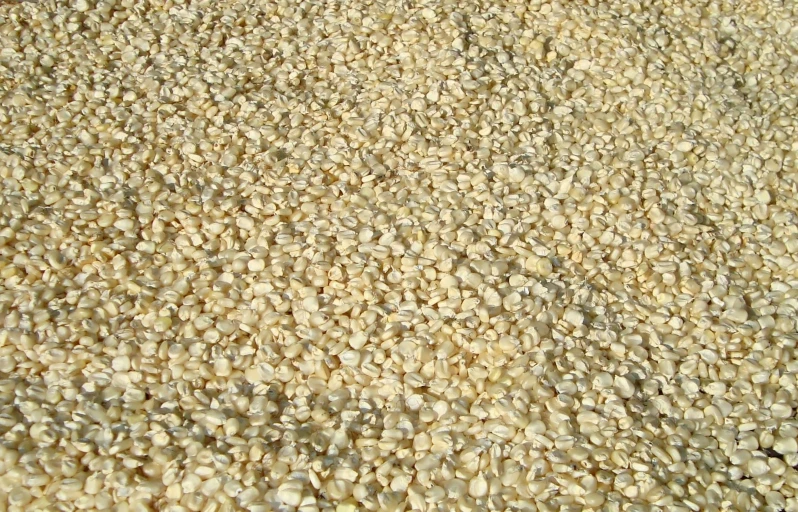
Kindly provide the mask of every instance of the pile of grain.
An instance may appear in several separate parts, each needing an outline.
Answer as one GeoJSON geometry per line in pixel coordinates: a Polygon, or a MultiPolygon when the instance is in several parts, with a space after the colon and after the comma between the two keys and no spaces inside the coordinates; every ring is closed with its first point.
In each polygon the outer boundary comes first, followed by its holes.
{"type": "Polygon", "coordinates": [[[0,501],[2,510],[317,511],[798,511],[796,316],[798,312],[798,119],[798,7],[793,1],[332,1],[39,0],[0,5],[0,501]]]}

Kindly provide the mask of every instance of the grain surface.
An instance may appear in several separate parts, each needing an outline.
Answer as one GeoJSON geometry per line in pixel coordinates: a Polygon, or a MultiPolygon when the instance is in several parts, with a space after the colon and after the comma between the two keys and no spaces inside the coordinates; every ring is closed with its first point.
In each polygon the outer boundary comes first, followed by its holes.
{"type": "Polygon", "coordinates": [[[792,0],[629,1],[43,0],[0,3],[0,510],[223,512],[489,511],[572,512],[798,511],[797,329],[798,286],[798,4],[792,0]]]}

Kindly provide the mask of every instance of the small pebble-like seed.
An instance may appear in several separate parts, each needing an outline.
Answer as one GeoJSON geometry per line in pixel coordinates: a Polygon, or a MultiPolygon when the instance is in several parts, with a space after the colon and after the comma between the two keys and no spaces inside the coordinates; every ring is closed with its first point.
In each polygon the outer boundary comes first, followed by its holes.
{"type": "Polygon", "coordinates": [[[252,259],[247,262],[247,267],[249,271],[256,272],[261,272],[266,268],[266,264],[265,260],[258,258],[252,259]]]}
{"type": "Polygon", "coordinates": [[[553,271],[553,267],[551,261],[547,258],[542,258],[537,261],[536,265],[536,269],[538,273],[541,277],[546,277],[550,276],[553,271]]]}
{"type": "Polygon", "coordinates": [[[616,376],[614,380],[614,388],[615,390],[621,398],[630,398],[634,395],[635,391],[635,387],[633,383],[627,378],[623,376],[616,376]]]}
{"type": "Polygon", "coordinates": [[[301,504],[303,494],[301,487],[296,487],[289,484],[284,484],[278,489],[277,498],[283,503],[288,506],[297,507],[301,504]]]}
{"type": "Polygon", "coordinates": [[[361,359],[361,355],[359,351],[355,350],[346,350],[339,355],[341,361],[344,365],[353,367],[355,366],[359,366],[361,359]]]}
{"type": "Polygon", "coordinates": [[[362,349],[368,341],[368,335],[364,332],[360,331],[350,336],[348,342],[351,348],[358,350],[362,349]]]}
{"type": "Polygon", "coordinates": [[[787,438],[781,437],[777,437],[773,443],[773,449],[777,452],[783,455],[792,454],[798,453],[798,441],[793,437],[787,438]]]}

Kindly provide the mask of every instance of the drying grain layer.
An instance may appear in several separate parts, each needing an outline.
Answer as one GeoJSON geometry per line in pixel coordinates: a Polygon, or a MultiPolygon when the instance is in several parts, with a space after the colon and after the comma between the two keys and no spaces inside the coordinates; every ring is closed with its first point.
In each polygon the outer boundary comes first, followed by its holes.
{"type": "Polygon", "coordinates": [[[0,510],[249,511],[797,511],[798,501],[796,313],[798,309],[798,192],[797,188],[798,8],[794,1],[684,2],[370,2],[42,0],[0,6],[0,510]]]}

